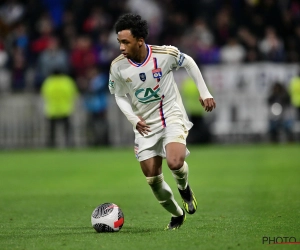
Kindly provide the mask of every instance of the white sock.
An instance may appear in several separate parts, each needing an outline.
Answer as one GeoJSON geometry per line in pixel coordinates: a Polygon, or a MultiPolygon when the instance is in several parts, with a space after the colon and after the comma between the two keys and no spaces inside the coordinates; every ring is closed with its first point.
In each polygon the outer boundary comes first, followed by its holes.
{"type": "Polygon", "coordinates": [[[171,171],[174,178],[177,184],[177,187],[181,190],[187,189],[186,188],[188,184],[188,171],[189,173],[188,165],[185,161],[183,165],[180,169],[176,170],[173,170],[171,171]]]}
{"type": "Polygon", "coordinates": [[[183,214],[182,210],[178,204],[175,200],[171,189],[167,183],[164,180],[163,174],[160,174],[160,175],[152,177],[146,177],[147,181],[151,188],[154,194],[158,201],[166,210],[172,214],[172,216],[177,217],[183,215],[183,214]]]}

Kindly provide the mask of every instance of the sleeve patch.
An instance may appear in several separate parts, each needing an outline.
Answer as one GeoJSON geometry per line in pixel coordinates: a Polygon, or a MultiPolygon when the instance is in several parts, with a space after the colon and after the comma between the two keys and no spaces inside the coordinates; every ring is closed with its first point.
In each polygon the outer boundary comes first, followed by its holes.
{"type": "Polygon", "coordinates": [[[179,66],[183,66],[182,65],[184,61],[185,57],[183,53],[180,53],[180,57],[178,63],[179,66]]]}
{"type": "Polygon", "coordinates": [[[110,79],[109,82],[109,86],[110,88],[114,88],[115,84],[113,80],[110,79]]]}

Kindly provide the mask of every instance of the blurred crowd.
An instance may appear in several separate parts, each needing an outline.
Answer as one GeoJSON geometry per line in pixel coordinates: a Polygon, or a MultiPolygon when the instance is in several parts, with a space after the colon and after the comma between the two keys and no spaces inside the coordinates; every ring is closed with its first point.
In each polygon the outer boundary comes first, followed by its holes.
{"type": "Polygon", "coordinates": [[[188,1],[172,0],[66,0],[5,0],[0,5],[0,91],[6,91],[21,92],[29,89],[39,91],[44,80],[51,72],[58,70],[71,76],[76,81],[79,91],[83,93],[89,90],[92,80],[102,74],[107,74],[111,60],[119,54],[118,46],[113,29],[113,25],[119,15],[128,12],[138,13],[148,20],[150,33],[147,43],[160,45],[167,44],[174,45],[186,53],[193,56],[198,64],[247,63],[262,61],[296,63],[300,62],[300,3],[296,0],[192,0],[188,1]]]}
{"type": "MultiPolygon", "coordinates": [[[[120,52],[113,26],[118,17],[122,14],[130,12],[139,14],[149,22],[149,36],[146,42],[155,45],[173,45],[194,58],[198,65],[243,64],[262,62],[283,63],[300,63],[300,1],[296,0],[191,0],[187,1],[177,0],[2,0],[0,4],[0,93],[40,93],[44,100],[49,129],[47,143],[51,147],[55,146],[56,128],[61,123],[64,127],[67,144],[72,146],[70,118],[74,111],[76,97],[81,96],[87,112],[88,141],[90,145],[108,144],[107,101],[108,90],[107,86],[110,63],[120,52]]],[[[296,107],[300,122],[300,74],[292,79],[290,94],[286,91],[281,83],[275,83],[267,102],[270,107],[270,132],[272,141],[277,142],[281,126],[286,131],[288,140],[292,141],[291,135],[292,127],[288,113],[290,102],[296,107]]],[[[198,138],[196,142],[210,142],[210,134],[205,127],[204,119],[198,108],[198,104],[186,103],[197,132],[190,138],[198,138]],[[209,137],[200,138],[199,131],[209,137]]],[[[188,101],[195,92],[188,78],[184,84],[183,95],[187,95],[188,101]]]]}

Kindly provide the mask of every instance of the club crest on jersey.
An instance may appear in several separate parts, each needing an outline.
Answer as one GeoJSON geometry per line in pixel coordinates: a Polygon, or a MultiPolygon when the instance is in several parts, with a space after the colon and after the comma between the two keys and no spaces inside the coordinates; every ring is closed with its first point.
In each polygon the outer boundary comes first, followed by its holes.
{"type": "Polygon", "coordinates": [[[162,77],[162,73],[161,68],[156,68],[158,69],[153,69],[152,72],[154,78],[156,79],[160,79],[162,77]]]}
{"type": "Polygon", "coordinates": [[[159,92],[160,88],[159,84],[153,88],[149,88],[143,89],[145,88],[138,89],[135,93],[136,98],[142,103],[148,103],[156,101],[161,100],[161,97],[158,92],[159,92]]]}
{"type": "Polygon", "coordinates": [[[139,75],[141,80],[144,82],[146,79],[146,74],[144,73],[140,73],[139,75]]]}

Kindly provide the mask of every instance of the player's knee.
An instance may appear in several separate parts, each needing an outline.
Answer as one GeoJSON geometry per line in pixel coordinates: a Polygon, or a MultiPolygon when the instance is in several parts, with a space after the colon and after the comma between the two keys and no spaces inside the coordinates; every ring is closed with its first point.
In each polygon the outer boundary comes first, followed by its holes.
{"type": "Polygon", "coordinates": [[[161,185],[161,184],[164,180],[163,174],[161,174],[159,175],[150,177],[146,177],[147,183],[152,187],[158,186],[161,185]]]}
{"type": "Polygon", "coordinates": [[[171,170],[177,170],[181,168],[183,166],[184,162],[184,158],[180,158],[176,157],[178,158],[174,157],[176,158],[167,159],[167,164],[171,170]]]}

